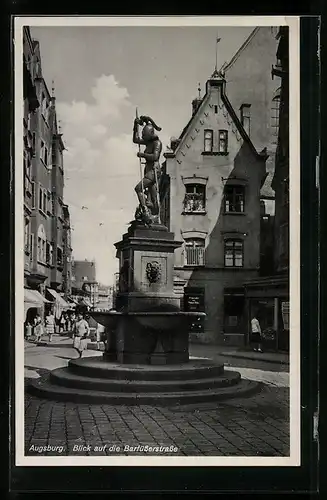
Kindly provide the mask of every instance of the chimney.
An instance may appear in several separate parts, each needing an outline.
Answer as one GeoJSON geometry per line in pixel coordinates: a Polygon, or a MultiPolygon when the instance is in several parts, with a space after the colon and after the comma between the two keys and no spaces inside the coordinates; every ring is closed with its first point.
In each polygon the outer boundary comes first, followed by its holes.
{"type": "Polygon", "coordinates": [[[179,139],[175,137],[171,137],[170,142],[170,149],[173,151],[175,151],[177,147],[180,142],[180,139],[179,139]]]}
{"type": "Polygon", "coordinates": [[[201,104],[202,103],[202,99],[200,98],[195,98],[194,100],[193,98],[192,105],[192,117],[197,111],[197,110],[201,104]]]}

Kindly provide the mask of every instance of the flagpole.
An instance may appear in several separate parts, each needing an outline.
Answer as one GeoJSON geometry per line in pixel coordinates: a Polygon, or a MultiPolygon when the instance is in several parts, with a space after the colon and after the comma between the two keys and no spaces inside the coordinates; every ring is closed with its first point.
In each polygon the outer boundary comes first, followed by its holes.
{"type": "Polygon", "coordinates": [[[218,37],[218,34],[216,37],[216,57],[215,70],[217,73],[218,69],[218,44],[221,40],[222,39],[218,37]]]}

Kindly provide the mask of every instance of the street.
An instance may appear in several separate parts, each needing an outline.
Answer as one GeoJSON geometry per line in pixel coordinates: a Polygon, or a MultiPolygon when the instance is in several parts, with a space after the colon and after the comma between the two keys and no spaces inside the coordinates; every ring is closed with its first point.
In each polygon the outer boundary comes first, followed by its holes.
{"type": "MultiPolygon", "coordinates": [[[[167,408],[144,406],[131,407],[107,405],[89,405],[40,400],[27,394],[25,398],[25,454],[30,455],[44,454],[53,456],[64,455],[141,455],[147,454],[223,456],[289,456],[289,385],[287,367],[280,364],[220,357],[226,365],[226,369],[232,368],[240,372],[244,378],[261,381],[265,384],[260,392],[253,396],[241,399],[234,399],[216,403],[207,403],[167,408]]],[[[44,375],[50,370],[67,365],[69,359],[78,356],[72,347],[72,340],[67,337],[54,336],[53,344],[37,345],[26,343],[25,352],[25,377],[26,383],[31,379],[44,375]]],[[[198,346],[192,345],[190,351],[191,356],[205,357],[205,352],[215,359],[219,355],[217,351],[212,355],[212,346],[198,346]]],[[[88,348],[84,356],[101,356],[100,352],[88,348]]]]}

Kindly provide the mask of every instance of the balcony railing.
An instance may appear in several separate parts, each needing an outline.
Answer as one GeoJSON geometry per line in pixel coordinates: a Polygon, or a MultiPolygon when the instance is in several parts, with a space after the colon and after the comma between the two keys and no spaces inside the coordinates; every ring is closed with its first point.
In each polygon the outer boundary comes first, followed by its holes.
{"type": "Polygon", "coordinates": [[[204,266],[205,262],[204,261],[204,247],[193,247],[189,246],[191,247],[186,247],[185,254],[185,265],[188,266],[204,266]]]}

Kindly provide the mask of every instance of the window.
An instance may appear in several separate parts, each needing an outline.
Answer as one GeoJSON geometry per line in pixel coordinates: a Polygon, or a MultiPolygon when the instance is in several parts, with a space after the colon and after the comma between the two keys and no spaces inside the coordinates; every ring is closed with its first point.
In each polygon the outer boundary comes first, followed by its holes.
{"type": "Polygon", "coordinates": [[[43,190],[41,186],[39,189],[39,210],[42,210],[43,208],[43,190]]]}
{"type": "Polygon", "coordinates": [[[39,210],[46,214],[47,210],[47,190],[43,188],[40,185],[39,192],[39,210]]]}
{"type": "Polygon", "coordinates": [[[205,186],[198,184],[187,184],[186,187],[186,192],[184,202],[184,212],[188,213],[201,212],[205,212],[205,197],[206,199],[205,190],[205,186]]]}
{"type": "Polygon", "coordinates": [[[24,247],[26,252],[30,251],[29,250],[29,244],[30,226],[30,221],[28,217],[25,217],[24,234],[24,247]]]}
{"type": "Polygon", "coordinates": [[[212,152],[213,150],[213,130],[205,130],[204,133],[204,152],[212,152]]]}
{"type": "Polygon", "coordinates": [[[280,96],[279,94],[274,97],[272,101],[271,114],[271,122],[272,134],[274,139],[274,143],[278,142],[277,141],[279,126],[279,116],[280,100],[280,96]]]}
{"type": "Polygon", "coordinates": [[[230,239],[225,241],[225,247],[224,251],[225,261],[225,267],[243,267],[243,241],[239,240],[234,240],[230,239]]]}
{"type": "Polygon", "coordinates": [[[63,264],[63,256],[62,249],[58,247],[57,250],[57,264],[58,266],[62,266],[63,264]]]}
{"type": "Polygon", "coordinates": [[[216,104],[214,107],[215,114],[219,113],[218,112],[218,107],[216,104]]]}
{"type": "Polygon", "coordinates": [[[249,104],[242,104],[240,111],[241,122],[245,130],[250,137],[250,109],[251,105],[249,104]]]}
{"type": "Polygon", "coordinates": [[[220,130],[219,133],[219,153],[222,153],[227,154],[228,150],[228,132],[225,130],[220,130]]]}
{"type": "Polygon", "coordinates": [[[32,202],[32,209],[35,209],[36,196],[35,187],[35,183],[33,180],[31,183],[32,202]]]}
{"type": "Polygon", "coordinates": [[[190,239],[185,241],[185,266],[204,266],[204,239],[190,239]]]}
{"type": "Polygon", "coordinates": [[[32,262],[34,255],[34,235],[32,232],[30,235],[29,244],[30,259],[32,262]]]}
{"type": "Polygon", "coordinates": [[[51,264],[50,259],[50,250],[51,246],[50,242],[47,242],[46,245],[46,260],[47,264],[51,264]]]}
{"type": "Polygon", "coordinates": [[[43,225],[41,224],[38,229],[37,246],[37,257],[38,261],[42,263],[46,263],[46,234],[43,225]]]}
{"type": "Polygon", "coordinates": [[[49,104],[46,97],[44,93],[42,93],[42,97],[41,110],[43,116],[46,122],[47,122],[48,118],[48,112],[49,104]]]}
{"type": "Polygon", "coordinates": [[[242,186],[226,185],[224,191],[224,210],[226,213],[235,212],[239,213],[244,212],[244,204],[245,198],[244,194],[246,189],[242,186]]]}
{"type": "Polygon", "coordinates": [[[43,190],[43,209],[42,209],[45,214],[47,211],[47,191],[45,190],[43,190]]]}
{"type": "Polygon", "coordinates": [[[48,150],[43,140],[41,140],[41,144],[40,155],[42,161],[47,168],[48,165],[48,150]]]}

